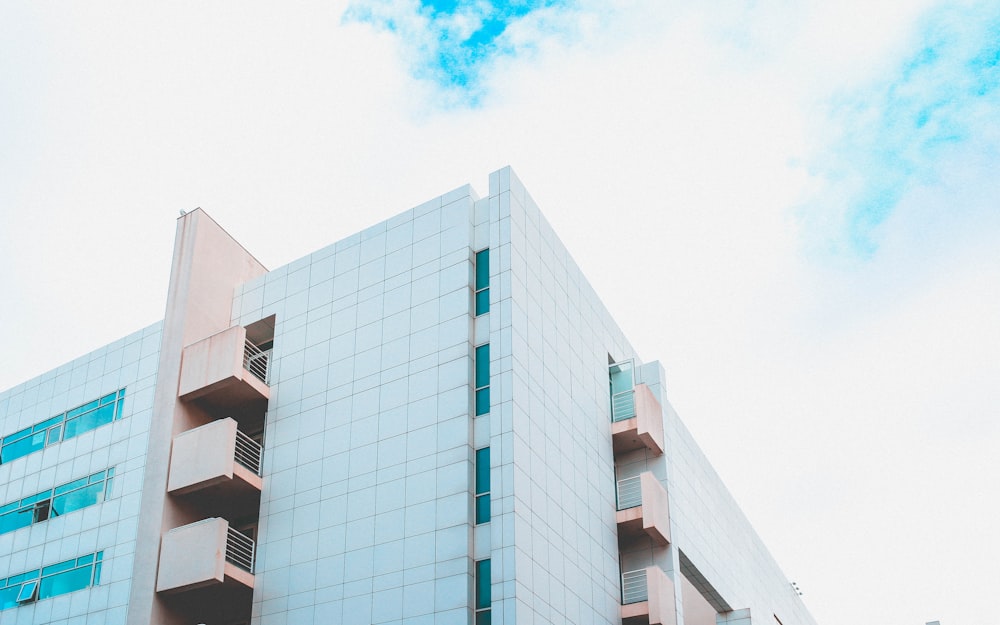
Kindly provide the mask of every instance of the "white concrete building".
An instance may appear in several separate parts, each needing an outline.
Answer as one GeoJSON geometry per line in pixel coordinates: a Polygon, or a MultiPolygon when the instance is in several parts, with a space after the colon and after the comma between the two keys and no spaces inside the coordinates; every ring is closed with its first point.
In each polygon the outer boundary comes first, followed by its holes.
{"type": "Polygon", "coordinates": [[[507,168],[489,175],[489,196],[481,198],[467,185],[270,272],[200,209],[179,219],[165,320],[0,394],[0,623],[274,625],[309,623],[441,625],[650,624],[813,625],[814,621],[667,401],[663,370],[657,362],[642,363],[515,175],[507,168]]]}

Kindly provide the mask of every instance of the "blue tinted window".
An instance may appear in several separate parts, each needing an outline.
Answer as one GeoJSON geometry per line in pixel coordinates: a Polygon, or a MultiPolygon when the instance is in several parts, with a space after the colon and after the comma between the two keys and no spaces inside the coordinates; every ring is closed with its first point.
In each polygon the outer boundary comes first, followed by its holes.
{"type": "Polygon", "coordinates": [[[0,514],[0,533],[4,533],[16,530],[29,525],[33,522],[33,508],[29,507],[15,510],[0,514]]]}
{"type": "Polygon", "coordinates": [[[490,348],[488,343],[475,348],[475,415],[480,415],[488,413],[490,409],[490,396],[489,392],[490,376],[490,348]]]}
{"type": "Polygon", "coordinates": [[[16,607],[21,604],[65,594],[100,583],[101,577],[101,561],[104,556],[103,550],[79,558],[75,558],[47,566],[40,571],[36,569],[0,580],[0,610],[16,607]]]}
{"type": "Polygon", "coordinates": [[[477,524],[490,522],[490,448],[486,447],[476,451],[475,464],[475,516],[477,524]]]}
{"type": "Polygon", "coordinates": [[[26,603],[76,591],[99,583],[103,551],[72,559],[0,580],[0,610],[14,607],[26,603]]]}
{"type": "Polygon", "coordinates": [[[475,258],[475,315],[480,315],[489,312],[489,277],[490,273],[489,262],[489,250],[485,249],[476,253],[475,258]]]}
{"type": "MultiPolygon", "coordinates": [[[[486,559],[475,562],[475,608],[477,611],[482,610],[488,610],[491,606],[491,563],[490,559],[486,559]]],[[[477,622],[479,617],[477,613],[477,622]]]]}
{"type": "Polygon", "coordinates": [[[0,442],[0,463],[5,463],[42,449],[47,446],[78,435],[110,422],[121,417],[125,388],[94,400],[3,438],[0,442]]]}
{"type": "Polygon", "coordinates": [[[114,469],[109,469],[56,487],[16,501],[0,506],[0,534],[8,532],[64,514],[104,501],[110,496],[114,469]]]}

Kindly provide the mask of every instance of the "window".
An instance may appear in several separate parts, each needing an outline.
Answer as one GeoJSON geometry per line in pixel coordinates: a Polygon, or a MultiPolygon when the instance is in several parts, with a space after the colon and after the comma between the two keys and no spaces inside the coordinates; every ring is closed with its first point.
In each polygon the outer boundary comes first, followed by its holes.
{"type": "Polygon", "coordinates": [[[488,343],[475,348],[475,415],[477,416],[488,413],[490,409],[490,349],[488,343]]]}
{"type": "Polygon", "coordinates": [[[486,447],[476,451],[475,462],[475,520],[476,524],[486,523],[490,521],[490,448],[486,447]]]}
{"type": "Polygon", "coordinates": [[[78,558],[72,559],[4,579],[0,578],[0,610],[15,607],[22,604],[44,599],[82,589],[99,583],[103,552],[98,552],[78,558]]]}
{"type": "Polygon", "coordinates": [[[0,506],[0,534],[8,532],[92,505],[99,503],[110,497],[114,467],[105,470],[2,506],[0,506]]]}
{"type": "Polygon", "coordinates": [[[489,312],[489,250],[488,248],[476,253],[475,258],[475,315],[477,316],[489,312]]]}
{"type": "Polygon", "coordinates": [[[124,388],[117,391],[56,416],[3,438],[0,444],[0,463],[6,463],[34,452],[56,443],[76,436],[117,419],[121,418],[125,392],[124,388]]]}
{"type": "Polygon", "coordinates": [[[491,625],[491,562],[489,558],[475,562],[475,625],[491,625]]]}
{"type": "Polygon", "coordinates": [[[38,580],[34,580],[22,585],[16,599],[17,603],[25,603],[33,601],[37,599],[38,580]]]}

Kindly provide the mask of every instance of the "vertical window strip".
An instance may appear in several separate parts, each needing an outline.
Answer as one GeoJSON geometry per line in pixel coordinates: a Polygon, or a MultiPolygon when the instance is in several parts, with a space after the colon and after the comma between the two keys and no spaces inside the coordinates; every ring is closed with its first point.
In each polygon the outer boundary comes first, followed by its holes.
{"type": "Polygon", "coordinates": [[[480,524],[489,522],[491,518],[490,503],[490,448],[486,447],[476,451],[475,462],[475,523],[480,524]]]}
{"type": "Polygon", "coordinates": [[[475,625],[491,625],[491,559],[483,559],[475,562],[475,625]]]}
{"type": "Polygon", "coordinates": [[[475,348],[475,415],[477,416],[488,413],[490,409],[490,348],[488,343],[475,348]]]}
{"type": "Polygon", "coordinates": [[[477,316],[489,312],[489,277],[490,273],[489,260],[489,248],[476,252],[475,257],[475,315],[477,316]]]}
{"type": "Polygon", "coordinates": [[[117,391],[91,401],[25,429],[2,438],[0,442],[0,463],[6,463],[67,439],[71,438],[121,418],[125,392],[125,387],[117,391]]]}
{"type": "Polygon", "coordinates": [[[114,467],[99,472],[16,501],[0,506],[0,534],[11,531],[105,501],[110,497],[114,472],[114,467]]]}
{"type": "Polygon", "coordinates": [[[0,580],[0,610],[16,607],[20,605],[80,590],[100,583],[100,579],[103,556],[103,551],[94,553],[23,573],[0,580]]]}

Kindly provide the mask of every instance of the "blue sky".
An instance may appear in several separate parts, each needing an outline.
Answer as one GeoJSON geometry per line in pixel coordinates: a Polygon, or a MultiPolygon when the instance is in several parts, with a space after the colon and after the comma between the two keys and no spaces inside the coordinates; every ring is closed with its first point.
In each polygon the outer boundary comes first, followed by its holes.
{"type": "Polygon", "coordinates": [[[249,0],[191,4],[0,3],[0,275],[7,356],[0,370],[0,388],[8,388],[162,318],[176,215],[200,205],[269,267],[277,267],[464,183],[485,192],[488,172],[511,164],[641,355],[664,362],[671,400],[822,625],[910,625],[940,619],[944,625],[991,622],[1000,557],[1000,510],[991,494],[999,491],[1000,319],[1000,112],[1000,4],[940,0],[736,1],[708,5],[654,0],[420,3],[414,0],[309,0],[280,6],[249,0]]]}
{"type": "Polygon", "coordinates": [[[985,3],[977,7],[943,6],[920,18],[911,49],[888,74],[863,87],[831,96],[831,116],[842,132],[841,138],[818,157],[816,169],[836,184],[844,184],[852,191],[846,196],[845,235],[848,250],[866,257],[878,252],[878,227],[891,215],[903,197],[917,186],[940,184],[938,172],[943,160],[953,157],[956,150],[983,151],[983,157],[995,158],[993,147],[981,141],[978,134],[983,125],[995,127],[1000,121],[1000,5],[985,3]]]}

